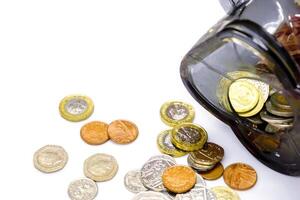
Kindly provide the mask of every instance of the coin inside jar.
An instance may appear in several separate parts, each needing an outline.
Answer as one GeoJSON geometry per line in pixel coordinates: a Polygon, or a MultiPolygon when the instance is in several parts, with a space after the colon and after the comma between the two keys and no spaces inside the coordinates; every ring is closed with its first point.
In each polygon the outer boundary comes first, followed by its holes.
{"type": "Polygon", "coordinates": [[[93,180],[85,178],[81,178],[83,179],[74,180],[76,181],[71,182],[68,188],[68,194],[71,200],[93,200],[97,195],[98,189],[97,185],[93,180]]]}
{"type": "Polygon", "coordinates": [[[176,193],[183,193],[188,191],[192,188],[193,188],[196,183],[197,177],[196,179],[196,174],[190,167],[184,166],[172,166],[166,169],[165,169],[162,176],[163,184],[169,191],[176,193]]]}
{"type": "Polygon", "coordinates": [[[67,96],[61,100],[59,107],[59,110],[62,117],[67,120],[70,121],[76,122],[84,120],[91,116],[94,110],[94,105],[92,101],[89,97],[81,95],[69,95],[71,96],[67,96]]]}
{"type": "Polygon", "coordinates": [[[86,124],[81,128],[80,133],[82,139],[87,143],[93,145],[97,145],[105,143],[109,138],[107,130],[108,128],[108,124],[98,121],[94,121],[86,124]]]}
{"type": "Polygon", "coordinates": [[[166,124],[173,127],[179,124],[183,123],[192,122],[194,118],[195,114],[194,108],[190,105],[186,103],[179,101],[170,101],[163,104],[160,110],[160,113],[162,121],[166,124]]]}
{"type": "Polygon", "coordinates": [[[287,100],[284,95],[278,92],[277,92],[272,95],[271,96],[270,100],[272,104],[278,107],[284,109],[288,109],[289,111],[292,107],[289,104],[287,100]]]}
{"type": "Polygon", "coordinates": [[[116,159],[112,156],[111,155],[98,153],[91,156],[85,160],[84,165],[84,173],[86,177],[98,182],[101,182],[111,180],[116,174],[118,170],[118,165],[116,159]]]}
{"type": "Polygon", "coordinates": [[[206,133],[205,129],[198,125],[190,123],[184,123],[186,124],[181,124],[177,126],[172,130],[171,139],[172,143],[178,148],[184,151],[195,151],[201,149],[206,142],[208,138],[207,131],[206,133]]]}
{"type": "Polygon", "coordinates": [[[45,173],[50,173],[55,172],[64,168],[68,160],[68,155],[66,151],[65,151],[63,147],[56,145],[46,145],[35,152],[34,157],[33,155],[33,160],[35,168],[45,173]]]}
{"type": "Polygon", "coordinates": [[[127,144],[133,142],[138,136],[139,132],[137,127],[134,123],[127,120],[116,120],[112,122],[111,122],[108,127],[108,134],[111,140],[116,143],[119,144],[127,144]]]}
{"type": "Polygon", "coordinates": [[[257,175],[255,170],[249,165],[242,163],[234,163],[225,168],[224,174],[223,175],[225,183],[230,187],[234,189],[241,190],[245,190],[250,188],[254,186],[257,180],[257,175]]]}

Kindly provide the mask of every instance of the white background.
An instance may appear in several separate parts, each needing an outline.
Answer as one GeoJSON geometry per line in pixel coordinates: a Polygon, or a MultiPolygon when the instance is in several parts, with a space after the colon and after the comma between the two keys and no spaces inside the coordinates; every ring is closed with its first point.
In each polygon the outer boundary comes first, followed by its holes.
{"type": "MultiPolygon", "coordinates": [[[[300,178],[285,176],[271,170],[263,165],[247,152],[228,127],[196,103],[182,84],[179,73],[179,66],[182,58],[206,30],[225,14],[217,0],[204,1],[200,0],[100,0],[96,1],[60,0],[8,0],[0,2],[0,86],[1,92],[0,137],[0,189],[0,199],[61,200],[68,200],[67,189],[69,182],[83,176],[83,161],[89,156],[95,153],[108,153],[114,155],[118,161],[120,168],[116,177],[111,181],[98,184],[99,192],[97,199],[131,199],[133,195],[123,187],[123,177],[128,170],[137,169],[151,156],[159,153],[156,147],[156,135],[168,127],[160,121],[159,112],[160,105],[170,99],[184,100],[194,105],[196,112],[195,122],[205,127],[209,134],[209,140],[222,145],[225,150],[224,166],[237,161],[246,162],[254,167],[258,174],[258,182],[254,188],[243,192],[238,192],[242,200],[296,200],[299,193],[300,178]],[[100,146],[91,146],[84,143],[79,136],[80,127],[85,123],[92,120],[101,120],[107,122],[124,117],[137,123],[141,134],[134,143],[124,146],[109,142],[100,146]],[[73,93],[81,93],[90,96],[95,104],[95,112],[86,122],[72,123],[61,118],[58,111],[58,105],[62,97],[73,93]],[[62,171],[51,174],[43,174],[33,167],[32,158],[34,151],[47,144],[61,144],[69,153],[69,162],[62,171]]],[[[208,182],[208,186],[225,185],[222,179],[208,182]]],[[[178,159],[178,163],[186,164],[186,158],[178,159]]]]}

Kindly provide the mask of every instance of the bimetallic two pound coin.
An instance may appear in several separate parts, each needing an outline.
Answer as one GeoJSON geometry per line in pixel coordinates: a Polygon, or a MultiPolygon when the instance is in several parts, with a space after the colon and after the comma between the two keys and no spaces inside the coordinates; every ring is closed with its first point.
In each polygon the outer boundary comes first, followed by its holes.
{"type": "Polygon", "coordinates": [[[198,125],[190,123],[185,123],[177,126],[172,130],[171,139],[172,143],[178,148],[184,151],[194,151],[198,150],[202,148],[206,142],[208,138],[207,131],[206,133],[205,129],[198,125]]]}
{"type": "Polygon", "coordinates": [[[91,156],[85,160],[84,165],[84,174],[86,177],[98,182],[101,182],[111,180],[116,174],[118,170],[118,165],[116,159],[112,156],[111,155],[98,153],[91,156]]]}
{"type": "Polygon", "coordinates": [[[248,189],[252,187],[256,184],[257,179],[257,175],[256,172],[250,165],[242,163],[234,163],[225,168],[225,170],[223,176],[225,183],[230,187],[237,190],[244,190],[248,189]]]}
{"type": "Polygon", "coordinates": [[[141,170],[141,177],[143,185],[149,189],[159,192],[167,190],[164,188],[162,180],[162,175],[165,169],[169,168],[168,167],[176,165],[176,161],[170,156],[165,155],[161,155],[159,156],[155,156],[150,158],[143,166],[141,170]]]}
{"type": "Polygon", "coordinates": [[[133,142],[137,138],[139,133],[138,128],[134,123],[127,120],[115,120],[109,124],[107,131],[109,136],[112,141],[118,144],[127,144],[133,142]]]}
{"type": "Polygon", "coordinates": [[[108,126],[109,125],[105,123],[100,121],[94,121],[86,124],[81,128],[80,133],[82,139],[87,143],[93,145],[99,145],[104,143],[109,140],[108,131],[107,133],[108,126]]]}
{"type": "Polygon", "coordinates": [[[72,95],[66,97],[62,99],[59,106],[59,110],[62,117],[67,120],[70,121],[76,122],[84,120],[91,116],[94,110],[94,105],[92,101],[89,97],[81,95],[72,95]]]}
{"type": "Polygon", "coordinates": [[[73,200],[93,200],[97,196],[98,190],[97,184],[92,180],[91,179],[83,178],[81,179],[76,180],[72,182],[71,182],[68,188],[68,194],[70,199],[73,200]]]}
{"type": "Polygon", "coordinates": [[[221,200],[240,200],[240,198],[236,192],[227,187],[223,186],[217,186],[210,189],[214,192],[214,193],[216,196],[218,200],[220,199],[221,200]]]}
{"type": "Polygon", "coordinates": [[[244,81],[240,79],[240,80],[235,81],[230,85],[229,89],[228,94],[230,101],[231,104],[234,110],[238,113],[242,113],[247,112],[251,110],[257,105],[259,98],[259,93],[255,86],[247,81],[244,80],[244,81]]]}
{"type": "Polygon", "coordinates": [[[124,178],[124,184],[127,190],[134,193],[138,193],[140,192],[147,191],[148,189],[144,187],[144,186],[141,179],[141,171],[139,170],[133,170],[128,172],[127,172],[124,178]]]}
{"type": "Polygon", "coordinates": [[[158,135],[157,140],[157,144],[160,151],[162,153],[175,157],[179,157],[183,156],[187,154],[188,153],[177,148],[172,144],[171,139],[172,130],[165,130],[158,135]]]}
{"type": "Polygon", "coordinates": [[[190,167],[176,165],[178,166],[172,166],[164,170],[162,177],[163,184],[166,189],[174,193],[183,193],[188,191],[193,188],[196,183],[197,179],[196,174],[190,167]]]}
{"type": "Polygon", "coordinates": [[[63,147],[55,145],[46,145],[35,152],[34,157],[33,155],[33,160],[35,168],[45,173],[51,173],[60,170],[64,168],[68,160],[68,155],[66,151],[65,151],[63,147]]]}
{"type": "Polygon", "coordinates": [[[190,122],[192,122],[195,116],[195,112],[193,107],[190,105],[186,103],[179,101],[171,101],[163,104],[160,110],[160,113],[162,121],[169,126],[173,127],[179,124],[190,122]]]}

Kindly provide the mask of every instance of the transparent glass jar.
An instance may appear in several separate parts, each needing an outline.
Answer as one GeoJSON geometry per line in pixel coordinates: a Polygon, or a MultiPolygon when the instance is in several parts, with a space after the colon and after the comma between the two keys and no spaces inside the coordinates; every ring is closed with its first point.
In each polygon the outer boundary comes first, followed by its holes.
{"type": "Polygon", "coordinates": [[[271,168],[282,173],[296,176],[300,176],[300,43],[300,6],[293,0],[219,0],[228,14],[207,32],[187,54],[181,64],[180,72],[184,84],[195,99],[217,117],[229,125],[239,139],[248,150],[262,162],[271,168]],[[245,80],[253,84],[259,91],[258,103],[250,110],[244,113],[236,112],[229,95],[230,86],[238,80],[245,80]]]}

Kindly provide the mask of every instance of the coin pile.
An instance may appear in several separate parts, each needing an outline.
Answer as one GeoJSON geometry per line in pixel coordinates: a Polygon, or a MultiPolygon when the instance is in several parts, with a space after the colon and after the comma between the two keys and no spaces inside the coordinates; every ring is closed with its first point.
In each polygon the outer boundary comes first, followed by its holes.
{"type": "Polygon", "coordinates": [[[259,76],[249,72],[243,71],[234,71],[226,74],[226,77],[221,78],[217,90],[217,96],[220,104],[229,112],[233,112],[233,110],[240,116],[245,118],[253,123],[254,127],[258,127],[269,133],[282,133],[289,130],[293,127],[293,111],[291,107],[283,94],[268,85],[268,84],[258,80],[259,76]]]}
{"type": "Polygon", "coordinates": [[[217,200],[216,196],[211,190],[206,187],[206,184],[202,177],[198,175],[188,166],[178,165],[173,157],[166,155],[156,155],[158,156],[153,156],[144,164],[140,170],[134,170],[130,171],[126,174],[124,178],[124,182],[125,186],[130,192],[137,193],[133,198],[133,200],[140,200],[145,199],[154,200],[159,200],[163,199],[170,200],[174,199],[178,200],[183,199],[194,199],[197,195],[197,199],[217,200]]]}

